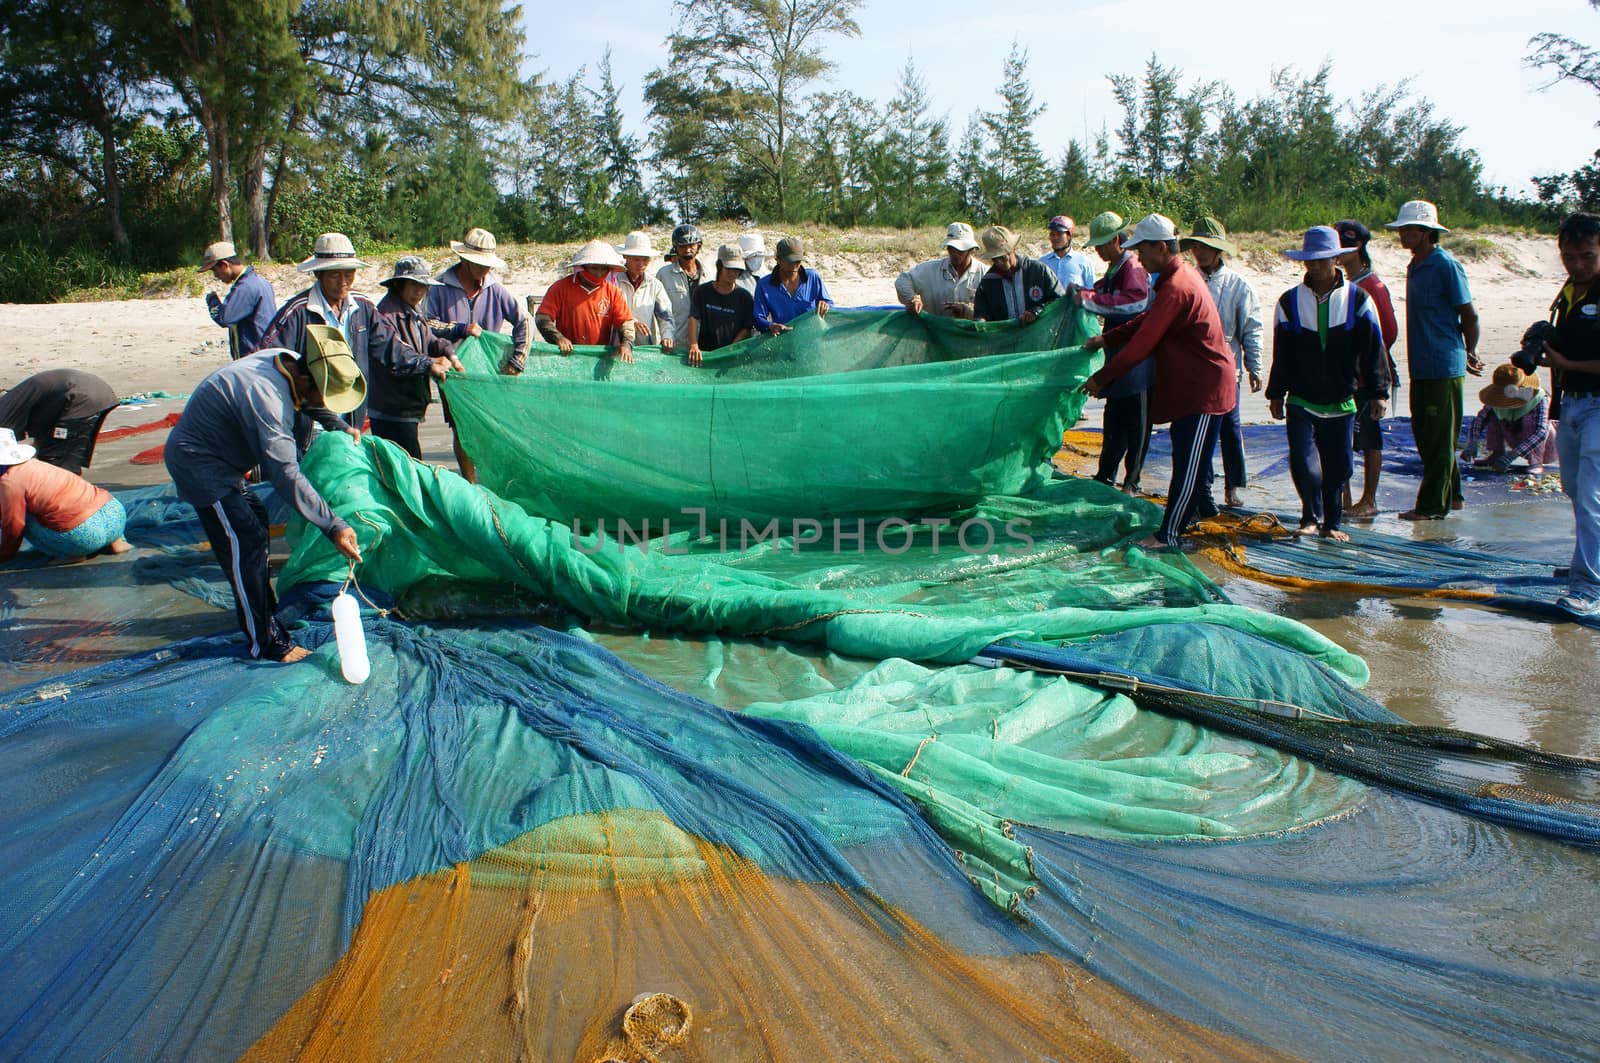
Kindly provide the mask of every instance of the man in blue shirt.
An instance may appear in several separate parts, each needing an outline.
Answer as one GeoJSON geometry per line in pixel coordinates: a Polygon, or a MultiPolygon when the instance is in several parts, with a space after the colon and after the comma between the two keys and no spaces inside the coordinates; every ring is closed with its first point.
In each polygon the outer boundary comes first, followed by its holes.
{"type": "Polygon", "coordinates": [[[1048,237],[1052,250],[1039,258],[1040,262],[1052,270],[1057,276],[1064,290],[1075,288],[1092,288],[1096,280],[1093,265],[1086,254],[1071,249],[1071,242],[1076,226],[1070,217],[1059,215],[1049,221],[1047,227],[1048,237]]]}
{"type": "Polygon", "coordinates": [[[225,298],[213,292],[207,293],[206,300],[210,316],[218,325],[229,329],[231,356],[234,360],[257,351],[262,337],[275,314],[276,302],[274,290],[268,282],[250,267],[242,265],[233,242],[221,241],[206,247],[198,272],[209,272],[218,280],[230,286],[225,298]]]}
{"type": "Polygon", "coordinates": [[[833,301],[821,277],[813,270],[807,270],[802,264],[805,252],[802,238],[786,237],[777,242],[775,268],[756,285],[754,301],[754,319],[758,330],[772,334],[788,331],[790,321],[814,309],[819,317],[825,317],[833,301]]]}
{"type": "Polygon", "coordinates": [[[1446,251],[1438,246],[1440,234],[1450,231],[1439,223],[1436,205],[1424,200],[1404,203],[1389,228],[1398,232],[1401,245],[1412,255],[1407,275],[1406,331],[1412,431],[1423,467],[1423,476],[1414,508],[1398,515],[1403,521],[1438,520],[1464,505],[1455,453],[1463,416],[1463,383],[1465,374],[1482,375],[1483,365],[1476,355],[1480,327],[1463,267],[1446,251]]]}

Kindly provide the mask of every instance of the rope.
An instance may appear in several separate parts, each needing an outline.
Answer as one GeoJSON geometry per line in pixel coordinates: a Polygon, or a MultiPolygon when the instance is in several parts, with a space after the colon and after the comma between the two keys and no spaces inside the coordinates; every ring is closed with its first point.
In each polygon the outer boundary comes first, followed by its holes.
{"type": "Polygon", "coordinates": [[[911,772],[925,747],[930,743],[936,740],[937,735],[929,735],[920,742],[913,756],[901,773],[902,777],[909,777],[911,772]]]}
{"type": "MultiPolygon", "coordinates": [[[[358,596],[367,606],[375,611],[380,618],[387,618],[393,611],[398,616],[398,610],[391,610],[378,606],[367,597],[356,579],[355,572],[357,562],[351,558],[346,578],[338,593],[343,594],[353,585],[358,596]]],[[[382,535],[383,528],[357,510],[353,516],[382,535]]]]}

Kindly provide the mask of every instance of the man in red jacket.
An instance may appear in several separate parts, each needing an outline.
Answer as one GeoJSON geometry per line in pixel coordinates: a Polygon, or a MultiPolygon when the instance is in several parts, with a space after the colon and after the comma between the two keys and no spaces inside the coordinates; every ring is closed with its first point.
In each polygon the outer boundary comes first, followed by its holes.
{"type": "Polygon", "coordinates": [[[1089,340],[1087,346],[1120,348],[1110,362],[1083,384],[1083,391],[1095,396],[1134,367],[1153,356],[1157,368],[1150,401],[1152,423],[1171,422],[1173,465],[1165,515],[1157,533],[1139,544],[1146,547],[1175,546],[1192,519],[1217,513],[1209,485],[1221,419],[1237,402],[1234,359],[1203,277],[1180,257],[1179,236],[1172,220],[1155,213],[1139,222],[1123,246],[1134,249],[1146,271],[1157,279],[1149,309],[1137,318],[1089,340]]]}

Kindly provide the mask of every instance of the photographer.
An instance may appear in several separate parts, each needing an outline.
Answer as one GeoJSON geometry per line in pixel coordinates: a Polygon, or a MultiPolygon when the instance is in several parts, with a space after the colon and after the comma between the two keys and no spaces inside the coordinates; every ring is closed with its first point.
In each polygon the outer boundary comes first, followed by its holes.
{"type": "Polygon", "coordinates": [[[1600,216],[1578,212],[1567,219],[1558,232],[1558,247],[1569,279],[1553,303],[1554,338],[1547,340],[1543,348],[1555,379],[1560,429],[1557,441],[1563,488],[1573,502],[1575,521],[1575,547],[1570,569],[1568,592],[1557,603],[1568,611],[1584,618],[1600,614],[1600,216]]]}

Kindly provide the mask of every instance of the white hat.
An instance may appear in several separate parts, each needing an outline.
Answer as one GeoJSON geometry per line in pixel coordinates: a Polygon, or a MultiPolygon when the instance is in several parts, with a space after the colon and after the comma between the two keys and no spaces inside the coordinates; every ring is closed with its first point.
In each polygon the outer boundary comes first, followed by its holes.
{"type": "Polygon", "coordinates": [[[575,253],[569,264],[574,269],[585,265],[609,267],[615,269],[625,269],[625,263],[614,247],[601,240],[591,240],[575,253]]]}
{"type": "Polygon", "coordinates": [[[758,254],[765,256],[767,252],[763,235],[758,232],[741,234],[738,239],[738,246],[743,256],[747,258],[758,254]]]}
{"type": "Polygon", "coordinates": [[[1418,200],[1403,203],[1398,211],[1396,220],[1385,224],[1388,229],[1396,229],[1408,226],[1419,226],[1442,232],[1451,231],[1439,223],[1437,207],[1432,202],[1418,200]]]}
{"type": "Polygon", "coordinates": [[[1123,239],[1123,246],[1130,249],[1144,242],[1161,242],[1179,239],[1179,235],[1174,222],[1167,217],[1158,213],[1153,213],[1140,220],[1129,235],[1123,239]]]}
{"type": "Polygon", "coordinates": [[[315,245],[313,255],[297,264],[296,269],[301,272],[340,271],[368,268],[369,264],[357,258],[352,241],[343,233],[325,233],[318,236],[315,245]]]}
{"type": "Polygon", "coordinates": [[[36,455],[36,449],[28,445],[19,443],[13,430],[9,428],[0,428],[0,466],[11,466],[30,460],[36,455]]]}
{"type": "Polygon", "coordinates": [[[451,250],[463,260],[495,270],[505,271],[508,267],[504,261],[495,254],[496,244],[495,237],[485,229],[475,227],[468,230],[463,241],[450,241],[451,250]]]}
{"type": "Polygon", "coordinates": [[[218,241],[207,246],[203,253],[201,262],[197,271],[201,273],[209,272],[217,262],[239,257],[235,246],[231,241],[218,241]]]}
{"type": "Polygon", "coordinates": [[[953,248],[959,251],[973,251],[979,246],[971,226],[963,222],[953,222],[947,228],[947,237],[943,247],[948,248],[953,248]]]}
{"type": "Polygon", "coordinates": [[[642,231],[635,231],[627,234],[624,244],[616,248],[617,252],[625,257],[642,257],[653,258],[657,253],[653,248],[649,234],[642,231]]]}

